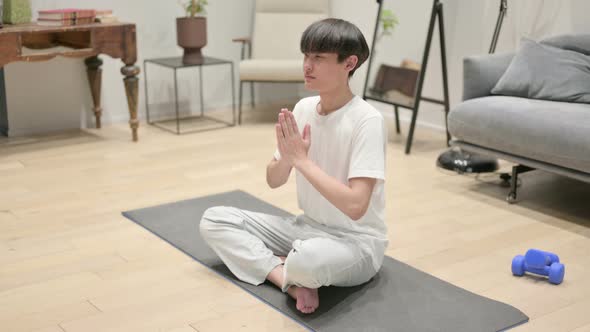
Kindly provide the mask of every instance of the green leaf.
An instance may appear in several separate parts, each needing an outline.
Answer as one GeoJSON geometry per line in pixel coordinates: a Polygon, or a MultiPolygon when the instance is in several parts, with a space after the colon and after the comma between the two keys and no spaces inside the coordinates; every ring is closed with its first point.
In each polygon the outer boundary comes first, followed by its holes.
{"type": "Polygon", "coordinates": [[[187,16],[194,17],[198,14],[205,14],[206,12],[205,7],[208,3],[208,0],[191,0],[181,5],[182,5],[187,14],[187,16]]]}
{"type": "Polygon", "coordinates": [[[399,21],[397,17],[393,12],[392,10],[388,9],[382,9],[380,17],[381,28],[382,30],[382,35],[390,35],[393,33],[392,32],[399,23],[399,21]]]}

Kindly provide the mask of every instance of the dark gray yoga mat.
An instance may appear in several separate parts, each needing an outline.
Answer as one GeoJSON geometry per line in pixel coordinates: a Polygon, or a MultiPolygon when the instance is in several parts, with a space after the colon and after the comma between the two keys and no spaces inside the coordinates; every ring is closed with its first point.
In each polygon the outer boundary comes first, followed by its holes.
{"type": "Polygon", "coordinates": [[[362,285],[348,288],[330,287],[320,287],[320,307],[311,315],[300,314],[295,307],[295,302],[270,283],[254,286],[237,280],[200,237],[198,224],[203,213],[209,207],[223,205],[272,214],[286,216],[290,214],[242,191],[233,191],[225,193],[124,212],[123,215],[144,227],[201,263],[215,271],[310,330],[323,331],[473,331],[502,331],[528,321],[528,317],[514,307],[472,293],[429,275],[401,262],[386,256],[381,270],[372,280],[362,285]]]}

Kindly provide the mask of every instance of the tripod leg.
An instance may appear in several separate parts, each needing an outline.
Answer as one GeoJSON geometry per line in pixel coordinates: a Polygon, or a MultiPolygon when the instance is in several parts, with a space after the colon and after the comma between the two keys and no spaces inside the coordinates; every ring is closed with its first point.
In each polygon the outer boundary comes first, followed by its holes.
{"type": "Polygon", "coordinates": [[[448,78],[447,66],[446,53],[445,36],[444,32],[443,9],[442,3],[438,9],[439,35],[441,51],[442,72],[443,78],[444,101],[445,121],[445,126],[447,138],[447,146],[450,146],[450,142],[451,138],[450,134],[448,130],[448,115],[450,107],[449,104],[448,78]]]}
{"type": "Polygon", "coordinates": [[[438,9],[441,4],[438,0],[435,0],[433,5],[426,42],[423,55],[419,77],[418,76],[417,90],[414,101],[414,104],[412,108],[413,112],[406,144],[405,154],[410,154],[416,122],[420,101],[422,97],[422,90],[424,82],[430,49],[436,17],[439,9],[438,9]]]}
{"type": "Polygon", "coordinates": [[[396,126],[396,132],[399,134],[401,130],[400,129],[399,117],[398,106],[396,105],[394,105],[395,122],[396,126]]]}
{"type": "Polygon", "coordinates": [[[500,32],[502,24],[505,14],[507,10],[507,0],[501,0],[500,8],[499,13],[496,24],[492,39],[492,40],[489,51],[490,54],[495,52],[496,47],[500,32]]]}

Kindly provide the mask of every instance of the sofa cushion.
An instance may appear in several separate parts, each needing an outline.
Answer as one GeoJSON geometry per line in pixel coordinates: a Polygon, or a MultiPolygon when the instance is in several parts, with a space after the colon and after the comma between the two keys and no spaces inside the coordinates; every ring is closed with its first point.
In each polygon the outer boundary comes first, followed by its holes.
{"type": "Polygon", "coordinates": [[[586,55],[590,55],[590,34],[564,34],[566,35],[561,35],[549,37],[542,40],[541,43],[544,44],[559,48],[578,52],[586,55]]]}
{"type": "Polygon", "coordinates": [[[496,94],[559,101],[590,103],[590,57],[583,54],[546,45],[527,39],[523,39],[521,46],[504,74],[492,90],[492,94],[496,94]]]}
{"type": "Polygon", "coordinates": [[[590,172],[590,105],[573,103],[557,102],[502,96],[489,96],[465,101],[453,109],[449,114],[448,123],[450,133],[459,140],[484,147],[585,172],[590,172]]]}
{"type": "Polygon", "coordinates": [[[490,95],[491,91],[498,82],[510,64],[514,56],[514,53],[498,53],[492,54],[470,56],[463,59],[463,76],[464,80],[463,89],[463,100],[486,96],[490,95]]]}

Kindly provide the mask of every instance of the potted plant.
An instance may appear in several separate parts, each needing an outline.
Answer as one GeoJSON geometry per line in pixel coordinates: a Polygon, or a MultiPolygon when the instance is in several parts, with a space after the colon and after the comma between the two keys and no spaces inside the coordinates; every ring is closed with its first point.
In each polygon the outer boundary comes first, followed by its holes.
{"type": "MultiPolygon", "coordinates": [[[[0,16],[0,21],[9,24],[20,24],[27,23],[31,22],[31,0],[4,0],[0,2],[0,13],[3,13],[0,16]]],[[[0,27],[2,26],[2,22],[0,22],[0,27]]]]}
{"type": "Polygon", "coordinates": [[[381,11],[380,20],[379,18],[381,29],[381,33],[377,36],[376,43],[379,43],[380,39],[384,36],[392,35],[392,33],[395,28],[399,23],[399,21],[397,17],[392,10],[388,9],[384,9],[381,11]]]}
{"type": "Polygon", "coordinates": [[[191,0],[181,4],[187,16],[177,18],[177,44],[184,49],[183,59],[183,63],[188,64],[196,64],[201,62],[203,58],[201,51],[201,48],[207,44],[207,35],[205,10],[208,0],[191,0]]]}

